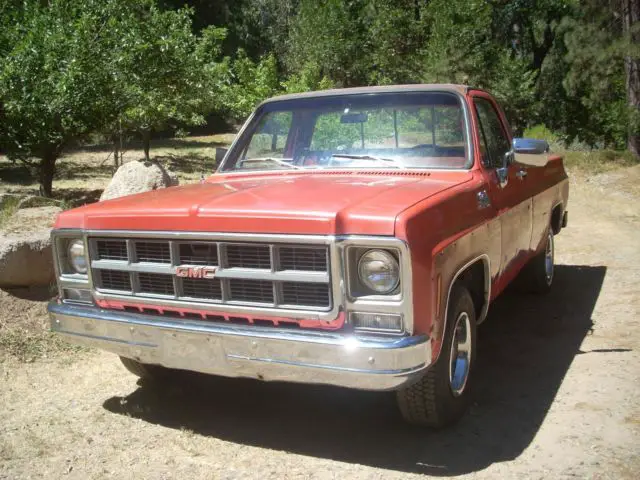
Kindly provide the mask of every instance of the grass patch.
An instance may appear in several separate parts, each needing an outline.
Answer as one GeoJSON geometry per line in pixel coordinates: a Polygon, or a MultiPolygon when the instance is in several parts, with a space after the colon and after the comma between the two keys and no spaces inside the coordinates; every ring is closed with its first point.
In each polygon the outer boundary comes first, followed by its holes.
{"type": "Polygon", "coordinates": [[[71,353],[84,351],[88,350],[83,347],[70,344],[63,340],[60,336],[49,331],[36,331],[24,329],[12,329],[0,331],[0,350],[6,355],[13,357],[22,362],[32,362],[38,359],[66,352],[71,353]]]}
{"type": "Polygon", "coordinates": [[[4,226],[13,214],[18,210],[18,206],[20,199],[19,197],[6,196],[0,205],[0,229],[4,226]]]}
{"type": "Polygon", "coordinates": [[[589,174],[596,174],[606,172],[620,168],[633,166],[640,164],[640,160],[627,151],[602,150],[580,151],[567,151],[558,151],[559,154],[563,155],[565,166],[572,169],[578,169],[589,174]]]}

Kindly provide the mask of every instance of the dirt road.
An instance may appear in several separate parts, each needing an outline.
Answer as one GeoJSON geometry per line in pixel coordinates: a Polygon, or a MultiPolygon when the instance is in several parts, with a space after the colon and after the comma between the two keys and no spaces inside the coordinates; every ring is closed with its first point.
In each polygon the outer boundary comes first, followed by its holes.
{"type": "MultiPolygon", "coordinates": [[[[477,478],[638,478],[640,474],[640,364],[640,168],[600,175],[590,182],[578,178],[572,186],[569,228],[557,238],[557,275],[553,293],[543,298],[505,294],[493,305],[488,320],[479,330],[480,379],[473,408],[459,425],[445,432],[430,433],[402,425],[391,395],[333,389],[191,376],[163,388],[139,382],[122,367],[114,356],[98,352],[60,353],[28,364],[9,358],[0,364],[0,478],[278,478],[417,478],[423,475],[477,478]]],[[[8,312],[10,301],[6,299],[1,311],[8,312]]],[[[28,314],[44,307],[37,304],[28,314]]]]}

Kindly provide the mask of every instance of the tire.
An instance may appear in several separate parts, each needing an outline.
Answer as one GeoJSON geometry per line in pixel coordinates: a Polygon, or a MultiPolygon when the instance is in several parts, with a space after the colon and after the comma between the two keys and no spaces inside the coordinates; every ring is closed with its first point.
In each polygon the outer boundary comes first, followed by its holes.
{"type": "Polygon", "coordinates": [[[473,382],[476,351],[476,317],[474,304],[468,289],[461,285],[454,285],[448,307],[446,327],[442,348],[438,360],[426,371],[418,382],[397,391],[397,402],[402,416],[408,423],[438,429],[448,426],[458,421],[465,413],[469,405],[473,382]],[[466,345],[467,355],[459,358],[455,365],[452,360],[461,345],[457,344],[454,351],[454,342],[456,338],[466,345]]]}
{"type": "Polygon", "coordinates": [[[126,369],[131,373],[143,379],[152,380],[158,380],[166,378],[171,370],[159,365],[145,364],[132,359],[120,356],[119,358],[126,369]]]}
{"type": "Polygon", "coordinates": [[[540,294],[546,294],[551,290],[554,277],[554,257],[555,251],[553,230],[549,228],[544,249],[533,258],[529,262],[522,271],[518,280],[519,289],[527,293],[540,294]]]}

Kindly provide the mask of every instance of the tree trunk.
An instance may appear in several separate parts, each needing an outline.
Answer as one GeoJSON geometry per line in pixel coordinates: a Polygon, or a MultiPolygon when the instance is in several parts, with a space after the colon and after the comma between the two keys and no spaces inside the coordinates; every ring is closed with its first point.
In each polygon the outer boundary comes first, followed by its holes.
{"type": "Polygon", "coordinates": [[[119,160],[120,152],[117,135],[116,137],[115,135],[113,138],[113,146],[114,162],[114,166],[116,170],[118,169],[119,165],[119,160]]]}
{"type": "Polygon", "coordinates": [[[40,163],[39,179],[40,185],[40,194],[45,197],[50,198],[52,195],[52,184],[55,171],[55,165],[57,158],[57,153],[55,149],[47,149],[43,154],[40,163]]]}
{"type": "MultiPolygon", "coordinates": [[[[633,153],[636,157],[640,157],[640,58],[628,56],[625,59],[626,87],[628,104],[631,111],[631,120],[629,123],[629,130],[627,144],[629,151],[633,153]]],[[[640,21],[640,0],[625,0],[623,4],[623,28],[625,33],[631,35],[629,40],[632,45],[640,44],[640,33],[632,31],[633,27],[640,21]]]]}
{"type": "Polygon", "coordinates": [[[142,132],[143,146],[146,161],[150,161],[150,157],[149,153],[150,147],[150,131],[146,130],[142,132]]]}

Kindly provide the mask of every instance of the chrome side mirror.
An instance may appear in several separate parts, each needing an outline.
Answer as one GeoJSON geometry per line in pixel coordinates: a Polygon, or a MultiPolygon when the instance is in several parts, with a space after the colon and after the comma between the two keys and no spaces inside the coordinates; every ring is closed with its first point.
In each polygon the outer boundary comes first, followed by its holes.
{"type": "Polygon", "coordinates": [[[514,138],[513,143],[514,161],[519,164],[529,166],[538,167],[542,167],[546,165],[548,161],[548,155],[550,148],[548,142],[544,140],[525,138],[514,138]]]}
{"type": "Polygon", "coordinates": [[[506,187],[508,183],[508,166],[504,166],[499,168],[498,167],[495,171],[497,176],[499,186],[502,188],[506,187]]]}

